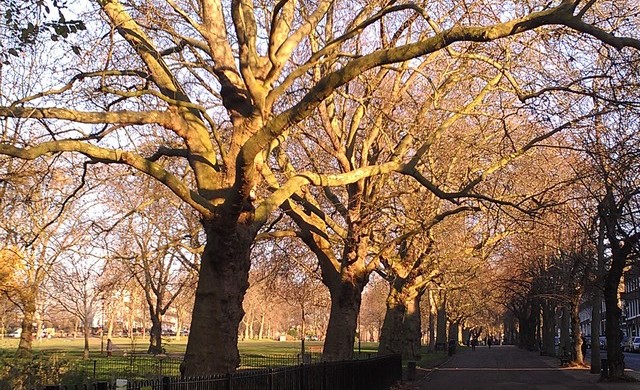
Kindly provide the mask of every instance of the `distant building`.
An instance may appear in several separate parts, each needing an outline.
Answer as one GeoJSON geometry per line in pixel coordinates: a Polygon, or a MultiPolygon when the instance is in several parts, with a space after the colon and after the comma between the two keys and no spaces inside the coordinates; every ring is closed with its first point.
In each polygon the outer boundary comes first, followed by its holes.
{"type": "MultiPolygon", "coordinates": [[[[591,336],[592,310],[591,300],[585,300],[580,306],[579,316],[580,320],[581,334],[584,336],[591,336]]],[[[606,305],[603,299],[601,302],[601,310],[600,335],[605,335],[606,315],[606,305]]]]}
{"type": "Polygon", "coordinates": [[[624,319],[623,323],[623,327],[627,336],[640,336],[640,264],[636,263],[625,271],[624,276],[624,292],[620,295],[624,303],[623,312],[624,319]]]}

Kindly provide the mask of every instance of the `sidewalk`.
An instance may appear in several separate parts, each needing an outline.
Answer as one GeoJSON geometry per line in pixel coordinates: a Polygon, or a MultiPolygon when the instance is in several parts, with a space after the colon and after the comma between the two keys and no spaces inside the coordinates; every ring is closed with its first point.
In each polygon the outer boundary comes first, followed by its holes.
{"type": "MultiPolygon", "coordinates": [[[[414,390],[475,390],[532,389],[557,390],[565,389],[596,390],[600,389],[623,390],[640,390],[640,382],[632,383],[598,383],[599,375],[590,373],[588,368],[560,367],[560,362],[558,358],[541,356],[536,352],[525,351],[513,346],[495,346],[490,349],[486,347],[477,347],[476,351],[464,350],[453,356],[438,368],[422,371],[423,376],[418,380],[406,383],[401,389],[414,390]]],[[[640,380],[640,373],[629,370],[628,375],[640,380]]]]}

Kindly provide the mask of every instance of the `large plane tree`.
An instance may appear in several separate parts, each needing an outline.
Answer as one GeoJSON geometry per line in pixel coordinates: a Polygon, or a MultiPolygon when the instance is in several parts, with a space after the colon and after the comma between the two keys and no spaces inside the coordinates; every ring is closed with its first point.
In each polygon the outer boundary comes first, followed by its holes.
{"type": "MultiPolygon", "coordinates": [[[[88,29],[65,40],[46,42],[36,40],[2,69],[1,117],[9,130],[19,121],[30,130],[6,135],[0,145],[1,154],[23,159],[52,158],[67,153],[81,154],[85,160],[73,159],[89,170],[113,163],[157,179],[200,214],[206,238],[185,361],[186,375],[233,371],[238,366],[237,329],[243,315],[242,300],[248,285],[251,246],[257,233],[277,207],[304,186],[333,186],[354,183],[362,178],[390,172],[410,175],[443,198],[458,197],[474,186],[442,190],[420,173],[416,163],[425,148],[408,148],[411,159],[397,159],[347,172],[308,171],[280,177],[282,181],[264,187],[260,168],[271,163],[272,151],[295,132],[295,125],[315,114],[320,103],[358,76],[370,70],[412,59],[466,42],[465,51],[481,51],[485,43],[509,37],[513,47],[505,52],[505,60],[515,55],[526,61],[540,54],[518,44],[517,36],[531,30],[540,30],[540,42],[562,55],[568,40],[601,41],[628,54],[626,47],[640,48],[640,39],[617,36],[638,33],[627,25],[637,23],[637,16],[616,13],[634,2],[564,0],[548,2],[483,2],[483,11],[466,14],[467,4],[452,2],[427,2],[424,9],[413,3],[389,1],[300,1],[140,0],[97,0],[84,3],[86,14],[78,17],[88,29]],[[387,25],[411,19],[417,21],[407,40],[391,45],[383,32],[387,25]],[[11,82],[27,72],[41,73],[35,94],[10,88],[11,82]],[[324,40],[317,32],[330,25],[334,32],[332,40],[324,40]],[[369,43],[354,56],[353,46],[365,41],[369,43]],[[436,30],[428,24],[434,20],[440,25],[436,30]],[[419,29],[429,29],[423,34],[412,34],[419,29]]],[[[520,87],[538,93],[540,85],[527,77],[520,87]]],[[[524,152],[527,148],[517,148],[504,162],[524,152]]],[[[492,172],[475,172],[479,181],[492,172]]]]}

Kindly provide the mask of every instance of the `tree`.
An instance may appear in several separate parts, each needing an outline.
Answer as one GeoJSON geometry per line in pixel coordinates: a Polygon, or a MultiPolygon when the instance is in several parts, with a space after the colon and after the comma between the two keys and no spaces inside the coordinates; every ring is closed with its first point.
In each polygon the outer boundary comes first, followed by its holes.
{"type": "Polygon", "coordinates": [[[78,251],[76,255],[55,266],[52,273],[51,287],[49,293],[54,300],[68,313],[74,316],[82,325],[84,340],[84,346],[83,359],[89,359],[89,339],[91,332],[92,321],[104,297],[99,284],[99,277],[104,266],[104,260],[86,254],[78,251]]]}
{"type": "MultiPolygon", "coordinates": [[[[259,200],[252,197],[261,182],[260,167],[269,162],[271,148],[288,137],[294,125],[314,114],[322,101],[358,76],[370,70],[424,56],[460,42],[485,43],[553,25],[562,36],[576,30],[582,37],[591,36],[621,50],[627,47],[640,48],[638,39],[615,36],[605,29],[609,22],[595,18],[596,11],[609,13],[605,3],[563,0],[556,5],[532,8],[518,3],[507,11],[498,3],[489,11],[458,20],[442,18],[442,30],[410,36],[408,42],[390,48],[385,38],[364,47],[356,57],[342,54],[360,41],[373,41],[372,26],[383,25],[390,15],[423,14],[416,5],[372,2],[354,9],[353,3],[321,1],[313,5],[288,1],[266,6],[243,0],[227,6],[215,0],[181,4],[172,0],[152,4],[106,0],[97,0],[94,4],[105,17],[85,32],[83,47],[95,49],[81,51],[82,60],[55,58],[61,54],[52,52],[48,61],[59,61],[58,67],[74,62],[68,73],[55,78],[68,77],[68,84],[43,87],[43,91],[29,96],[12,96],[12,101],[0,108],[0,117],[24,119],[38,124],[38,135],[0,145],[0,153],[23,159],[34,159],[57,153],[77,153],[86,157],[79,164],[121,164],[155,178],[200,214],[206,238],[194,308],[192,327],[185,359],[186,375],[233,371],[238,366],[237,329],[243,316],[242,298],[248,286],[251,246],[259,229],[279,205],[303,187],[345,185],[376,174],[393,171],[412,176],[445,198],[452,195],[425,180],[416,168],[421,148],[414,149],[413,162],[398,160],[337,175],[310,171],[285,178],[271,194],[259,200]],[[314,32],[327,26],[337,32],[330,40],[319,39],[314,32]],[[342,16],[350,21],[334,25],[326,20],[342,16]],[[307,77],[307,72],[319,72],[314,82],[307,77]],[[315,39],[319,46],[313,53],[309,49],[315,39]],[[501,21],[505,15],[514,15],[512,19],[501,21]]],[[[439,4],[433,4],[424,14],[440,15],[439,4]]],[[[468,44],[470,50],[491,45],[468,44]]],[[[416,28],[423,26],[431,19],[423,18],[416,28]]],[[[544,43],[556,38],[546,34],[544,43]]]]}
{"type": "MultiPolygon", "coordinates": [[[[156,195],[153,204],[146,204],[148,200],[141,200],[142,205],[134,201],[130,208],[136,210],[116,227],[115,243],[111,248],[114,261],[111,265],[121,264],[127,267],[129,275],[138,283],[144,294],[151,321],[149,353],[157,354],[165,352],[162,346],[163,318],[176,299],[181,295],[184,288],[191,284],[194,273],[189,265],[190,256],[190,238],[198,233],[189,230],[183,220],[190,219],[190,210],[181,209],[181,203],[172,202],[173,197],[169,195],[156,195]],[[177,218],[181,213],[183,217],[182,221],[177,218]]],[[[163,193],[161,188],[157,193],[163,193]]]]}
{"type": "Polygon", "coordinates": [[[624,356],[619,342],[622,338],[622,332],[620,328],[621,310],[618,304],[618,287],[628,260],[639,251],[640,233],[636,219],[638,209],[639,193],[637,183],[639,169],[635,141],[638,130],[635,125],[637,118],[633,110],[623,110],[603,118],[597,118],[594,132],[588,140],[585,150],[590,160],[593,174],[597,177],[600,188],[592,189],[592,193],[598,201],[597,210],[597,218],[602,234],[598,243],[600,255],[608,257],[608,269],[604,274],[604,297],[606,309],[606,326],[608,369],[609,379],[624,379],[624,356]],[[605,246],[609,255],[604,254],[605,246]]]}
{"type": "Polygon", "coordinates": [[[20,167],[24,171],[14,171],[15,167],[9,164],[2,187],[2,210],[5,217],[0,225],[0,234],[2,238],[1,255],[6,265],[6,276],[2,278],[0,288],[3,294],[17,306],[22,313],[21,336],[17,352],[18,356],[31,356],[33,333],[39,335],[38,328],[34,329],[34,324],[40,325],[40,309],[45,297],[44,287],[47,283],[55,266],[61,258],[76,249],[83,236],[84,221],[75,214],[81,209],[76,208],[73,202],[75,196],[80,194],[81,185],[69,180],[66,161],[52,161],[51,166],[42,166],[38,164],[25,164],[20,167]],[[53,174],[48,174],[46,170],[52,170],[53,174]]]}

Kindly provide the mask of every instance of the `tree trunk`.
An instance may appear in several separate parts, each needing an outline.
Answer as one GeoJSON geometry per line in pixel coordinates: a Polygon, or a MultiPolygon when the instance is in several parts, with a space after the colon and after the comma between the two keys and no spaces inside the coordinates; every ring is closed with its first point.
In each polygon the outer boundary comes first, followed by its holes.
{"type": "Polygon", "coordinates": [[[24,307],[24,315],[21,326],[22,330],[18,347],[16,354],[17,357],[26,358],[32,356],[32,350],[33,334],[34,330],[33,323],[35,317],[36,307],[35,302],[31,301],[29,302],[25,302],[24,307]]]}
{"type": "Polygon", "coordinates": [[[260,324],[259,328],[258,337],[259,340],[263,340],[264,334],[265,320],[265,316],[264,311],[261,315],[260,320],[260,324]]]}
{"type": "Polygon", "coordinates": [[[176,334],[175,339],[176,341],[180,341],[181,340],[182,326],[181,316],[177,314],[176,319],[176,334]]]}
{"type": "Polygon", "coordinates": [[[620,221],[620,210],[615,200],[611,189],[607,188],[605,197],[598,206],[600,220],[605,226],[606,235],[610,242],[611,256],[611,263],[605,279],[604,290],[604,297],[606,309],[606,325],[607,349],[608,377],[612,379],[624,379],[624,356],[620,343],[622,339],[622,332],[620,328],[621,310],[618,304],[618,288],[628,256],[637,240],[637,236],[633,238],[629,237],[623,241],[618,238],[618,225],[620,221]]]}
{"type": "Polygon", "coordinates": [[[441,290],[438,295],[439,295],[437,305],[436,342],[436,349],[441,348],[446,348],[447,336],[446,332],[447,330],[447,324],[446,301],[446,293],[441,290]]]}
{"type": "MultiPolygon", "coordinates": [[[[622,334],[620,327],[621,310],[618,304],[618,286],[620,278],[622,274],[622,266],[619,271],[615,270],[613,263],[608,273],[604,291],[604,295],[606,307],[606,325],[607,347],[608,377],[613,379],[624,377],[624,355],[620,343],[622,339],[622,334]]],[[[614,258],[612,263],[616,262],[614,250],[614,258]]],[[[624,259],[622,263],[624,267],[624,259]]]]}
{"type": "Polygon", "coordinates": [[[456,342],[460,327],[460,321],[458,320],[451,320],[449,324],[448,335],[448,343],[452,341],[456,342]]]}
{"type": "Polygon", "coordinates": [[[543,332],[543,352],[548,356],[555,356],[555,336],[556,332],[555,319],[555,306],[551,300],[545,300],[542,307],[543,311],[542,313],[543,319],[543,332]]]}
{"type": "Polygon", "coordinates": [[[570,324],[570,311],[568,307],[568,303],[563,302],[561,306],[560,337],[560,348],[559,352],[560,356],[564,356],[569,355],[571,351],[571,347],[570,324]]]}
{"type": "Polygon", "coordinates": [[[330,284],[331,306],[330,316],[327,328],[327,332],[323,352],[323,360],[330,361],[350,360],[353,356],[353,352],[358,314],[360,309],[362,288],[362,283],[346,281],[340,281],[334,284],[330,284]]]}
{"type": "Polygon", "coordinates": [[[387,299],[387,308],[380,338],[379,354],[401,354],[404,359],[414,360],[419,358],[421,345],[421,327],[420,304],[421,295],[403,285],[398,285],[394,284],[390,289],[389,296],[387,299]]]}
{"type": "Polygon", "coordinates": [[[536,328],[539,317],[539,304],[531,301],[526,308],[524,308],[522,312],[517,315],[519,325],[518,342],[519,347],[532,351],[537,350],[539,347],[536,341],[536,328]]]}
{"type": "Polygon", "coordinates": [[[158,315],[154,313],[151,313],[152,326],[150,330],[150,344],[148,349],[148,353],[155,355],[163,353],[162,346],[162,316],[158,315]]]}
{"type": "Polygon", "coordinates": [[[601,222],[599,225],[597,247],[597,260],[595,272],[595,276],[598,283],[596,283],[592,293],[591,340],[591,366],[590,373],[601,373],[601,360],[599,344],[599,338],[601,333],[602,307],[602,289],[601,282],[606,263],[605,254],[605,224],[601,222]]]}
{"type": "Polygon", "coordinates": [[[573,362],[574,364],[582,366],[584,365],[584,356],[582,352],[582,345],[584,341],[582,338],[582,335],[580,326],[579,307],[579,303],[581,299],[581,293],[573,298],[570,307],[570,311],[571,329],[573,336],[572,350],[573,362]]]}
{"type": "Polygon", "coordinates": [[[89,340],[90,326],[89,322],[87,318],[83,321],[84,342],[83,359],[85,360],[89,359],[89,352],[90,354],[89,345],[89,340]]]}
{"type": "Polygon", "coordinates": [[[185,355],[184,367],[186,376],[204,375],[233,372],[239,366],[240,360],[237,344],[239,326],[244,314],[242,303],[248,284],[251,245],[255,236],[248,228],[235,223],[231,226],[213,221],[203,221],[208,240],[202,258],[189,338],[185,355]]]}
{"type": "Polygon", "coordinates": [[[428,329],[429,336],[428,347],[431,352],[435,347],[436,338],[435,337],[435,331],[436,323],[437,309],[434,300],[433,290],[429,290],[428,296],[429,298],[429,331],[428,329]]]}

